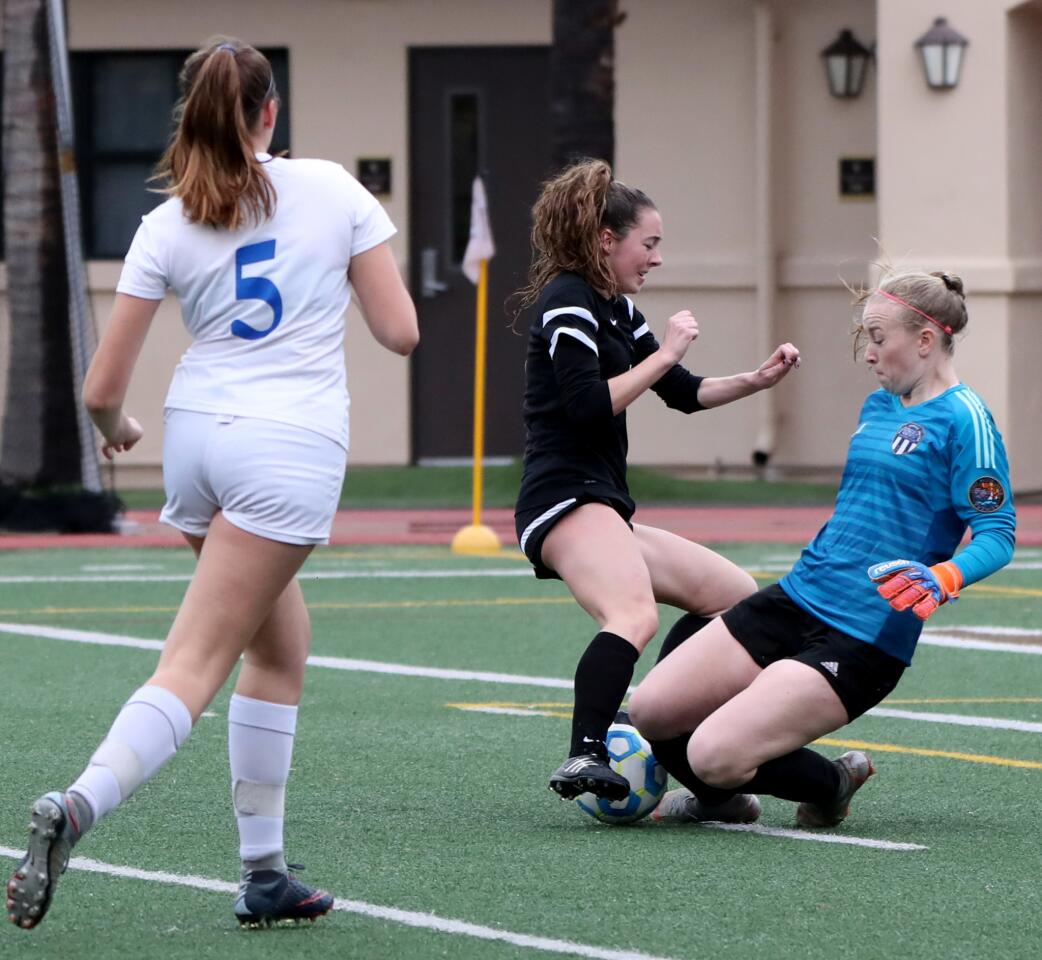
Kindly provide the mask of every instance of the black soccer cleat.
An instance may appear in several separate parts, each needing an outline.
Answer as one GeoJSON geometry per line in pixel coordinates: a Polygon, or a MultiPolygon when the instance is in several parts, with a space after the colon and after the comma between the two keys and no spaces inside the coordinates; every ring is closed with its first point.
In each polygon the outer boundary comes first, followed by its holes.
{"type": "Polygon", "coordinates": [[[626,799],[631,791],[629,781],[610,767],[607,751],[602,747],[602,751],[587,753],[568,757],[554,773],[549,781],[549,788],[560,795],[562,799],[573,799],[582,794],[588,792],[611,801],[618,801],[626,799]]]}
{"type": "Polygon", "coordinates": [[[292,865],[286,870],[263,870],[245,871],[239,889],[234,911],[240,925],[248,927],[268,927],[284,922],[313,921],[329,912],[333,907],[334,899],[329,893],[309,887],[294,876],[288,869],[303,870],[300,865],[292,865]]]}
{"type": "Polygon", "coordinates": [[[73,803],[61,792],[51,792],[40,797],[32,806],[29,830],[30,835],[27,853],[11,876],[6,889],[6,905],[9,921],[24,929],[35,927],[45,916],[50,906],[59,877],[66,869],[72,848],[81,836],[73,803]]]}

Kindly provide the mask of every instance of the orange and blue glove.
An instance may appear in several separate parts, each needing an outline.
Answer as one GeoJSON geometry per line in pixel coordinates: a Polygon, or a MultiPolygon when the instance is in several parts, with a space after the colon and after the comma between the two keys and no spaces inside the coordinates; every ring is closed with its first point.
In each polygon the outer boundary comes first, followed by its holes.
{"type": "Polygon", "coordinates": [[[952,562],[948,561],[928,567],[922,563],[902,559],[873,564],[867,571],[869,578],[878,584],[877,591],[898,612],[910,609],[915,615],[924,621],[935,612],[940,605],[956,599],[963,584],[963,576],[959,568],[952,562]]]}

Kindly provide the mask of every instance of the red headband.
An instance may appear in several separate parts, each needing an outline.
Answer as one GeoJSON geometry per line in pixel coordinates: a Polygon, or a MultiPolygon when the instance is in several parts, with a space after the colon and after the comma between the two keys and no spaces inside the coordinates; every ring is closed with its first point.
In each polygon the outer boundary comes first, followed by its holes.
{"type": "Polygon", "coordinates": [[[948,325],[942,323],[930,315],[913,306],[906,301],[899,297],[881,289],[877,289],[876,293],[892,301],[902,305],[934,324],[948,335],[953,335],[953,329],[948,325]]]}

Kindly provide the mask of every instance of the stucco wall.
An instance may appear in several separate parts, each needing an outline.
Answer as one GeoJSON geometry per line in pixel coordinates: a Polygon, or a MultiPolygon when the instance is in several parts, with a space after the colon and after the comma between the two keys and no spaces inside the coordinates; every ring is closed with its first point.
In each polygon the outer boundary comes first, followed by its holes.
{"type": "Polygon", "coordinates": [[[1039,2],[1013,4],[1000,0],[954,0],[944,8],[950,23],[969,39],[961,82],[955,91],[928,90],[913,43],[939,12],[928,0],[879,0],[879,45],[893,51],[880,75],[879,152],[885,201],[880,208],[880,230],[884,245],[901,251],[908,261],[930,269],[947,268],[965,278],[971,322],[956,355],[959,372],[989,403],[1010,452],[1013,482],[1020,489],[1042,489],[1042,449],[1037,441],[1037,425],[1041,410],[1033,365],[1042,342],[1042,243],[1039,220],[1042,173],[1033,155],[1042,143],[1042,126],[1036,109],[1042,74],[1039,2]]]}
{"type": "MultiPolygon", "coordinates": [[[[774,463],[789,466],[838,466],[860,401],[875,382],[850,356],[850,297],[841,284],[871,280],[871,262],[881,256],[909,266],[946,267],[964,274],[971,297],[971,329],[958,353],[960,373],[990,402],[1013,454],[1015,479],[1021,487],[1042,487],[1042,449],[1031,432],[1042,411],[1036,375],[1042,274],[1042,173],[1035,159],[1042,150],[1037,92],[1042,81],[1042,2],[950,0],[943,12],[971,41],[960,87],[944,94],[928,90],[913,43],[939,12],[928,0],[643,0],[623,6],[628,16],[617,32],[617,175],[652,194],[664,217],[663,267],[653,273],[638,303],[657,331],[675,309],[694,308],[703,332],[688,356],[693,369],[711,375],[747,370],[759,362],[763,340],[798,342],[806,362],[774,393],[774,463]],[[860,99],[839,101],[828,95],[820,52],[844,27],[878,51],[860,99]],[[844,156],[877,158],[877,199],[845,200],[838,197],[838,160],[844,156]],[[767,62],[767,127],[757,111],[757,67],[767,62]],[[765,128],[769,149],[765,199],[757,194],[758,158],[765,128]],[[774,274],[770,323],[762,324],[763,278],[774,274]],[[770,44],[757,43],[757,25],[771,23],[770,44]]],[[[408,247],[407,52],[410,45],[543,44],[550,42],[550,0],[307,0],[306,9],[277,0],[188,0],[177,5],[100,0],[69,3],[70,38],[73,49],[193,47],[210,33],[225,32],[290,49],[293,153],[336,159],[353,171],[357,156],[390,156],[395,184],[386,206],[401,232],[392,244],[404,272],[408,247]]],[[[352,460],[356,463],[405,463],[409,455],[409,364],[377,347],[352,312],[346,350],[353,401],[352,460]]],[[[747,464],[767,406],[752,400],[686,420],[649,396],[632,407],[632,460],[639,463],[747,464]]],[[[162,396],[185,339],[174,303],[161,308],[127,403],[146,425],[148,437],[126,461],[141,468],[159,462],[162,396]]],[[[107,316],[119,264],[92,263],[90,273],[99,323],[107,316]]],[[[0,312],[0,350],[7,331],[0,312]]]]}
{"type": "MultiPolygon", "coordinates": [[[[689,365],[702,374],[720,375],[751,369],[764,359],[757,351],[756,308],[757,248],[755,71],[757,67],[754,0],[718,0],[693,4],[678,0],[651,0],[633,11],[618,36],[617,166],[620,176],[646,189],[657,201],[665,219],[664,265],[650,276],[639,305],[658,330],[673,309],[691,307],[699,319],[701,335],[689,354],[689,365]]],[[[794,341],[801,349],[805,364],[776,390],[774,463],[789,466],[835,465],[843,460],[850,422],[872,380],[853,368],[849,344],[850,298],[840,279],[860,283],[876,253],[876,202],[838,197],[838,159],[875,156],[875,77],[871,71],[860,99],[838,100],[828,93],[820,52],[846,26],[867,45],[874,39],[874,4],[857,0],[790,0],[771,5],[770,132],[772,159],[769,187],[778,288],[769,342],[794,341]],[[823,396],[837,416],[820,416],[823,396]]],[[[749,400],[684,422],[650,397],[632,407],[631,457],[634,462],[748,464],[757,436],[761,407],[749,400]]]]}
{"type": "MultiPolygon", "coordinates": [[[[392,244],[404,274],[408,247],[407,52],[409,46],[550,42],[549,0],[527,0],[523,5],[505,0],[452,0],[451,4],[433,4],[420,0],[307,0],[306,7],[275,0],[184,0],[178,4],[128,3],[123,0],[76,0],[69,8],[70,49],[194,48],[211,34],[224,33],[242,37],[259,46],[283,46],[289,49],[292,96],[292,148],[295,156],[316,156],[341,162],[352,172],[359,156],[386,156],[392,159],[393,193],[382,200],[400,232],[392,244]]],[[[409,363],[379,347],[369,335],[359,312],[350,308],[345,352],[352,400],[351,463],[405,463],[409,455],[409,363]]],[[[133,381],[127,403],[146,427],[146,438],[124,459],[127,465],[140,468],[158,465],[161,455],[161,406],[174,366],[187,343],[176,304],[168,299],[158,314],[133,381]]],[[[103,329],[118,273],[116,263],[91,263],[90,277],[98,323],[103,329]]]]}

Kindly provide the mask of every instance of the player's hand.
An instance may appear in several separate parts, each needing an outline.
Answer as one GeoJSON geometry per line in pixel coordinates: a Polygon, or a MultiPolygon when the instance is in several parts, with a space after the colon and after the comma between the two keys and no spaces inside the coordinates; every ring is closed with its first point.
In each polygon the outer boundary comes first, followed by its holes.
{"type": "Polygon", "coordinates": [[[99,450],[106,459],[113,460],[115,453],[128,451],[143,437],[143,429],[136,419],[122,413],[117,428],[112,435],[105,437],[105,441],[99,450]]]}
{"type": "Polygon", "coordinates": [[[925,621],[941,605],[957,598],[963,582],[962,573],[956,565],[949,561],[929,567],[921,563],[900,559],[874,564],[867,571],[869,578],[878,584],[877,591],[896,611],[904,611],[910,608],[916,616],[925,621]]]}
{"type": "Polygon", "coordinates": [[[680,362],[686,353],[689,346],[697,338],[699,331],[697,321],[690,310],[683,310],[671,316],[667,322],[664,339],[660,347],[671,359],[674,364],[680,362]]]}
{"type": "Polygon", "coordinates": [[[762,389],[774,386],[792,370],[800,366],[800,354],[798,348],[790,343],[784,343],[777,347],[768,359],[761,364],[754,374],[757,384],[762,389]]]}

